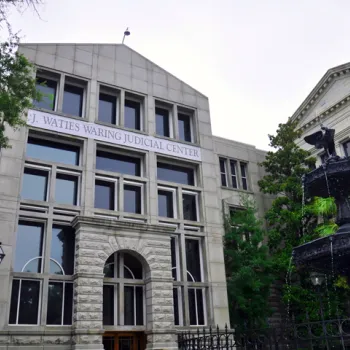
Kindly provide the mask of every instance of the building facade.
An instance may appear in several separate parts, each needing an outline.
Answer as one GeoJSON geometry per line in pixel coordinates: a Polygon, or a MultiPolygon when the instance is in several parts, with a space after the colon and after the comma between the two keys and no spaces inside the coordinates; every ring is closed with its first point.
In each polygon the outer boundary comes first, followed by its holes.
{"type": "Polygon", "coordinates": [[[7,130],[12,148],[2,150],[0,161],[0,239],[6,256],[0,267],[0,349],[133,349],[176,349],[177,332],[229,323],[222,238],[224,232],[222,215],[240,205],[240,194],[245,193],[256,198],[261,214],[268,203],[258,191],[257,182],[262,175],[258,165],[265,153],[250,146],[212,136],[208,98],[124,45],[86,44],[24,44],[19,50],[36,65],[37,88],[43,92],[43,99],[28,111],[27,126],[16,131],[7,130]]]}

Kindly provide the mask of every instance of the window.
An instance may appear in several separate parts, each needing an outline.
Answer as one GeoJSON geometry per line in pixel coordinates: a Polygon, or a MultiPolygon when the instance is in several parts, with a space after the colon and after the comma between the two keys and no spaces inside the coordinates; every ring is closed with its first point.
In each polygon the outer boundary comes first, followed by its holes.
{"type": "Polygon", "coordinates": [[[128,128],[137,130],[141,130],[141,104],[142,103],[131,100],[125,99],[124,112],[124,126],[128,128]]]}
{"type": "Polygon", "coordinates": [[[141,176],[141,159],[108,152],[98,150],[96,154],[96,169],[107,171],[116,172],[124,174],[137,176],[141,176]]]}
{"type": "Polygon", "coordinates": [[[170,137],[170,121],[169,110],[157,107],[156,106],[155,112],[156,110],[156,134],[162,136],[166,137],[170,137]]]}
{"type": "Polygon", "coordinates": [[[183,191],[182,197],[183,201],[183,216],[185,220],[197,221],[198,219],[198,214],[197,209],[198,211],[198,205],[197,203],[198,199],[198,195],[195,193],[187,192],[183,191]]]}
{"type": "Polygon", "coordinates": [[[182,292],[182,288],[180,287],[175,287],[177,288],[173,288],[173,295],[174,315],[174,324],[177,325],[182,326],[183,324],[183,309],[182,292]]]}
{"type": "Polygon", "coordinates": [[[186,114],[179,113],[178,116],[178,123],[179,135],[179,139],[183,141],[192,142],[192,138],[191,121],[191,116],[190,116],[186,114]]]}
{"type": "Polygon", "coordinates": [[[99,102],[98,119],[99,121],[111,124],[116,124],[117,101],[117,100],[116,96],[110,95],[111,94],[100,93],[99,96],[99,102]]]}
{"type": "Polygon", "coordinates": [[[74,116],[82,117],[83,115],[83,107],[84,91],[84,87],[69,83],[66,82],[64,86],[63,106],[62,111],[63,113],[74,116]]]}
{"type": "Polygon", "coordinates": [[[78,176],[64,173],[57,173],[56,178],[55,202],[62,204],[78,205],[78,176]]]}
{"type": "Polygon", "coordinates": [[[237,175],[237,162],[233,160],[230,160],[230,167],[231,173],[232,187],[234,188],[238,188],[237,175]]]}
{"type": "Polygon", "coordinates": [[[227,182],[227,177],[226,164],[226,160],[222,158],[219,159],[220,165],[221,181],[222,186],[226,186],[225,187],[228,185],[227,182]]]}
{"type": "Polygon", "coordinates": [[[174,218],[176,217],[175,212],[175,190],[167,189],[158,189],[158,215],[163,217],[174,218]]]}
{"type": "Polygon", "coordinates": [[[61,163],[72,165],[79,165],[79,158],[80,148],[77,146],[73,146],[41,139],[29,137],[27,142],[26,155],[27,157],[39,159],[45,161],[61,163]]]}
{"type": "Polygon", "coordinates": [[[178,238],[176,237],[171,237],[171,253],[172,271],[172,276],[174,280],[179,280],[179,276],[180,272],[178,267],[179,259],[178,242],[178,238]]]}
{"type": "Polygon", "coordinates": [[[247,164],[241,162],[240,165],[241,175],[242,187],[244,190],[248,190],[247,173],[247,164]]]}
{"type": "Polygon", "coordinates": [[[129,183],[127,184],[124,183],[124,212],[127,212],[137,214],[142,214],[142,185],[134,184],[129,183]]]}
{"type": "Polygon", "coordinates": [[[104,270],[106,280],[103,289],[103,325],[130,325],[132,326],[144,324],[144,284],[139,282],[143,280],[143,270],[141,262],[134,256],[128,253],[115,253],[107,259],[104,270]],[[124,306],[122,315],[119,311],[119,301],[124,306]],[[124,300],[119,300],[121,296],[124,300]]]}
{"type": "Polygon", "coordinates": [[[96,179],[95,182],[95,208],[105,209],[110,210],[114,210],[116,209],[115,202],[116,204],[116,199],[115,182],[96,179]]]}
{"type": "Polygon", "coordinates": [[[18,225],[17,231],[17,235],[15,257],[14,272],[41,273],[42,271],[43,262],[42,261],[44,226],[43,224],[39,223],[20,221],[18,225]]]}
{"type": "Polygon", "coordinates": [[[33,101],[33,105],[38,108],[40,108],[53,111],[55,110],[56,103],[57,87],[58,84],[56,80],[48,79],[41,77],[38,76],[36,79],[36,88],[42,95],[41,101],[33,101]]]}
{"type": "Polygon", "coordinates": [[[188,291],[189,311],[190,321],[190,325],[204,325],[205,323],[204,312],[204,289],[202,288],[189,288],[188,291]]]}
{"type": "Polygon", "coordinates": [[[186,244],[185,249],[186,253],[187,275],[187,281],[192,282],[199,282],[202,280],[201,277],[201,262],[200,241],[197,239],[186,239],[186,244]]]}
{"type": "Polygon", "coordinates": [[[343,143],[343,147],[344,151],[346,157],[349,157],[350,155],[350,141],[346,141],[348,142],[343,143]]]}
{"type": "Polygon", "coordinates": [[[26,199],[42,201],[46,201],[48,193],[48,182],[49,172],[46,170],[42,170],[37,168],[27,167],[24,170],[23,180],[21,195],[21,199],[26,199]]]}
{"type": "Polygon", "coordinates": [[[50,254],[50,274],[65,275],[73,275],[74,269],[75,242],[75,233],[73,229],[69,226],[62,226],[54,225],[52,229],[51,249],[50,254]]]}
{"type": "Polygon", "coordinates": [[[39,304],[41,284],[40,281],[34,280],[18,279],[14,279],[12,284],[12,288],[10,308],[9,323],[11,324],[34,325],[38,324],[39,320],[39,304]]]}
{"type": "Polygon", "coordinates": [[[47,325],[72,325],[73,298],[73,283],[57,282],[50,281],[48,287],[48,294],[47,317],[47,325]]]}
{"type": "Polygon", "coordinates": [[[157,162],[157,179],[160,180],[179,183],[182,184],[194,186],[195,184],[195,172],[193,168],[184,167],[165,163],[157,162]]]}

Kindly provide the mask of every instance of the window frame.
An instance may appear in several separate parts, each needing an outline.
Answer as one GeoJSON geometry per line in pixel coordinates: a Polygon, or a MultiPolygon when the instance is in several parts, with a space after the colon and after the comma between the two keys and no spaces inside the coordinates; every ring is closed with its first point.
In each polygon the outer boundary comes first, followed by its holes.
{"type": "Polygon", "coordinates": [[[180,162],[172,160],[167,158],[157,157],[157,163],[156,161],[157,167],[156,171],[157,169],[156,178],[157,182],[167,182],[172,184],[176,184],[176,186],[183,186],[198,187],[198,165],[193,163],[180,162]],[[193,185],[185,184],[182,183],[158,179],[158,164],[163,164],[177,167],[189,169],[193,171],[193,185]]]}
{"type": "Polygon", "coordinates": [[[48,166],[36,164],[29,163],[25,163],[22,175],[21,194],[21,201],[32,201],[43,202],[48,203],[50,198],[51,192],[51,190],[52,168],[48,166]],[[38,200],[36,199],[22,198],[22,194],[24,182],[24,176],[25,172],[28,168],[45,172],[47,172],[46,194],[44,201],[38,200]]]}
{"type": "Polygon", "coordinates": [[[123,209],[123,213],[126,213],[126,215],[143,215],[145,214],[145,210],[144,187],[144,183],[127,180],[123,179],[122,183],[123,189],[123,201],[125,200],[124,193],[124,186],[127,185],[131,186],[138,187],[140,188],[141,200],[141,213],[138,213],[126,212],[124,207],[123,209]]]}
{"type": "Polygon", "coordinates": [[[183,287],[179,285],[175,285],[173,286],[173,290],[175,289],[177,293],[178,305],[178,310],[179,314],[178,315],[179,319],[179,323],[178,326],[175,322],[175,308],[174,311],[174,323],[175,327],[179,327],[184,326],[184,321],[183,302],[183,287]]]}
{"type": "Polygon", "coordinates": [[[200,222],[200,218],[199,203],[199,193],[197,192],[187,190],[183,189],[182,190],[182,204],[183,202],[183,194],[185,194],[195,196],[196,212],[196,220],[189,220],[184,218],[184,208],[183,211],[182,216],[183,220],[193,222],[200,222]]]}
{"type": "MultiPolygon", "coordinates": [[[[179,236],[177,235],[171,235],[170,238],[173,239],[174,239],[175,245],[175,256],[176,262],[175,266],[176,272],[176,279],[173,278],[174,283],[175,282],[177,282],[181,281],[181,275],[180,250],[179,236]]],[[[175,267],[172,267],[172,271],[174,268],[175,267]]]]}
{"type": "Polygon", "coordinates": [[[97,112],[96,121],[109,125],[114,125],[118,126],[120,123],[120,99],[121,93],[120,95],[120,90],[101,84],[99,84],[98,94],[97,99],[98,104],[97,107],[97,112]],[[114,114],[115,119],[115,123],[109,123],[99,120],[99,112],[100,94],[102,94],[110,96],[114,98],[115,98],[115,116],[114,114]]]}
{"type": "Polygon", "coordinates": [[[118,191],[119,179],[117,178],[106,177],[106,176],[96,174],[95,176],[94,187],[94,209],[117,212],[119,211],[119,202],[118,204],[119,195],[118,191]],[[95,207],[95,198],[96,184],[96,180],[100,180],[106,182],[112,183],[114,187],[114,210],[108,209],[99,208],[95,207]]]}
{"type": "Polygon", "coordinates": [[[62,113],[71,117],[86,119],[86,114],[87,98],[88,96],[87,91],[89,82],[90,81],[79,78],[71,77],[73,76],[66,75],[64,78],[63,86],[62,107],[62,113]],[[82,88],[83,90],[82,96],[81,111],[81,116],[78,116],[70,114],[63,112],[64,100],[64,96],[65,88],[66,84],[75,87],[82,88]]]}
{"type": "MultiPolygon", "coordinates": [[[[158,185],[157,188],[157,198],[158,200],[159,193],[158,195],[159,190],[164,191],[166,191],[172,193],[173,212],[173,217],[161,216],[159,214],[158,207],[157,210],[157,214],[159,220],[163,220],[159,218],[174,219],[178,219],[177,197],[177,190],[176,188],[161,186],[158,185]]],[[[157,200],[157,205],[159,203],[157,200]]]]}
{"type": "Polygon", "coordinates": [[[248,163],[243,161],[240,161],[239,164],[240,179],[241,183],[241,189],[244,191],[249,191],[248,171],[248,163]],[[243,166],[245,171],[245,176],[243,176],[242,169],[243,166]],[[246,186],[246,188],[244,188],[244,181],[242,180],[245,180],[246,186]]]}
{"type": "Polygon", "coordinates": [[[224,187],[229,187],[228,174],[227,164],[227,160],[225,158],[221,157],[219,157],[219,163],[220,177],[221,186],[224,187]],[[226,185],[223,185],[221,176],[224,175],[225,177],[225,181],[226,185]],[[221,167],[221,163],[223,163],[224,168],[224,172],[222,172],[221,167]]]}
{"type": "MultiPolygon", "coordinates": [[[[206,295],[206,288],[202,287],[189,287],[187,291],[188,294],[189,292],[189,290],[194,290],[195,300],[195,308],[196,320],[196,324],[194,325],[192,324],[191,326],[190,321],[190,316],[189,319],[189,327],[196,327],[203,326],[207,325],[207,314],[206,295]],[[204,324],[199,324],[198,319],[199,319],[198,310],[197,295],[196,291],[198,290],[202,290],[203,314],[203,318],[204,324]]],[[[189,307],[191,307],[190,304],[189,307]]]]}
{"type": "Polygon", "coordinates": [[[174,138],[173,113],[173,108],[170,106],[169,106],[166,104],[159,101],[155,101],[155,108],[154,112],[155,120],[155,125],[156,129],[155,130],[155,135],[158,137],[162,137],[170,139],[172,139],[174,138]],[[159,135],[157,132],[157,111],[156,113],[157,108],[164,110],[168,112],[169,136],[159,135]]]}
{"type": "Polygon", "coordinates": [[[186,264],[186,280],[190,287],[194,284],[201,283],[205,283],[206,281],[204,273],[204,267],[203,262],[204,264],[203,257],[203,250],[202,237],[198,237],[189,235],[186,235],[185,238],[185,246],[184,248],[186,253],[186,240],[193,240],[198,241],[199,247],[199,261],[200,265],[201,281],[197,281],[193,282],[187,281],[187,274],[189,273],[187,269],[187,260],[185,256],[186,264]]]}
{"type": "Polygon", "coordinates": [[[81,204],[81,193],[82,189],[81,188],[82,184],[81,183],[82,177],[82,173],[77,171],[70,170],[64,169],[58,167],[56,168],[55,185],[55,192],[54,197],[56,206],[66,205],[79,207],[81,204]],[[76,195],[76,204],[74,204],[60,203],[56,201],[56,193],[57,175],[59,175],[59,174],[71,176],[77,178],[77,187],[75,197],[76,195]]]}
{"type": "MultiPolygon", "coordinates": [[[[238,164],[240,168],[241,162],[238,161],[234,159],[229,159],[229,163],[231,180],[231,187],[235,189],[239,189],[240,187],[239,179],[238,178],[238,164]],[[235,171],[235,174],[233,174],[232,170],[232,166],[235,171]],[[234,179],[235,179],[236,186],[234,186],[233,178],[234,179]]],[[[242,179],[242,175],[240,178],[242,179]]]]}
{"type": "Polygon", "coordinates": [[[54,81],[56,84],[56,88],[54,101],[54,105],[52,110],[50,110],[43,108],[38,107],[33,104],[35,109],[41,109],[47,111],[53,111],[53,112],[57,111],[58,107],[59,96],[60,88],[60,74],[58,73],[52,72],[48,70],[38,69],[36,73],[35,79],[36,83],[38,78],[41,79],[54,81]]]}
{"type": "MultiPolygon", "coordinates": [[[[180,114],[188,117],[189,118],[190,132],[191,140],[189,141],[184,140],[180,139],[180,133],[178,136],[178,140],[180,140],[182,142],[192,143],[196,143],[196,140],[194,130],[194,111],[189,111],[185,110],[180,107],[177,112],[177,123],[179,124],[179,116],[180,114]]],[[[178,124],[178,127],[179,129],[179,125],[178,124]]]]}
{"type": "Polygon", "coordinates": [[[137,132],[144,131],[145,123],[144,119],[145,117],[144,107],[145,103],[145,96],[141,95],[139,95],[126,91],[124,97],[123,106],[124,110],[123,111],[124,118],[122,127],[126,128],[128,130],[132,130],[137,132]],[[125,126],[125,101],[127,100],[134,103],[139,103],[140,107],[140,117],[139,115],[140,120],[139,121],[140,125],[140,129],[136,129],[130,128],[125,126]]]}

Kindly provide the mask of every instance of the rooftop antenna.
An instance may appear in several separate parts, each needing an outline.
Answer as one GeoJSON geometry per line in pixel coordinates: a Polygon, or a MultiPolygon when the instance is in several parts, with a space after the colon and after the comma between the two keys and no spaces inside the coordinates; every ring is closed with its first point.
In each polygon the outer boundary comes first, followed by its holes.
{"type": "Polygon", "coordinates": [[[123,41],[122,39],[122,44],[124,44],[125,37],[130,35],[130,33],[129,28],[125,28],[127,29],[124,31],[123,41]]]}

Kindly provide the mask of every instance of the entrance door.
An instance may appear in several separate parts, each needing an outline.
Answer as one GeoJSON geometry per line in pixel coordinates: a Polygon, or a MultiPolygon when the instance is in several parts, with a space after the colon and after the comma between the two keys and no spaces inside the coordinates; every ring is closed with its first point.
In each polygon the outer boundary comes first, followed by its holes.
{"type": "Polygon", "coordinates": [[[145,350],[144,334],[140,332],[134,332],[130,333],[122,332],[116,333],[106,333],[103,338],[103,344],[105,350],[145,350]]]}

